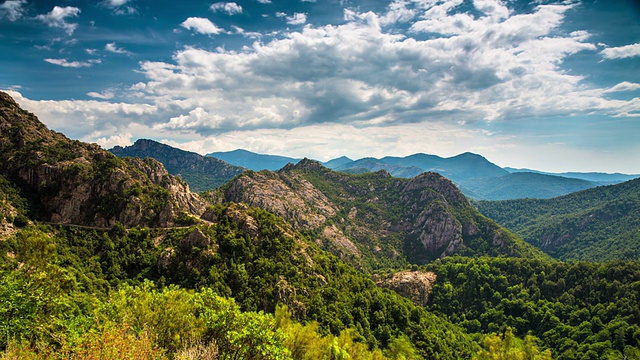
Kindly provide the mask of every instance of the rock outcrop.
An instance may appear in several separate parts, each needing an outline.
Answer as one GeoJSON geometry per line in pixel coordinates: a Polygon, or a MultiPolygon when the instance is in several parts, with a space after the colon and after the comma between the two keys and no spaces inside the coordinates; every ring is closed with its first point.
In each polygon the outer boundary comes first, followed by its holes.
{"type": "Polygon", "coordinates": [[[423,306],[427,306],[428,302],[428,297],[435,282],[437,277],[435,273],[431,272],[415,271],[410,271],[408,270],[395,273],[390,277],[385,279],[377,279],[376,283],[380,286],[393,290],[399,294],[412,300],[416,305],[423,306]]]}
{"type": "Polygon", "coordinates": [[[48,129],[32,114],[24,110],[7,94],[0,91],[0,173],[24,193],[31,206],[33,217],[43,221],[101,227],[110,227],[119,222],[127,227],[140,226],[172,226],[178,213],[187,212],[199,215],[204,211],[205,204],[196,194],[191,193],[186,183],[170,175],[158,161],[135,159],[122,160],[95,144],[88,144],[68,139],[64,135],[48,129]]]}
{"type": "Polygon", "coordinates": [[[367,258],[377,262],[384,262],[388,259],[404,258],[415,263],[425,263],[438,258],[455,254],[473,255],[502,254],[517,256],[522,249],[530,247],[481,215],[477,211],[451,181],[436,173],[425,173],[410,180],[391,177],[386,171],[356,175],[352,175],[331,171],[315,161],[305,159],[296,164],[289,164],[279,171],[249,172],[238,177],[225,186],[222,194],[218,195],[221,201],[239,202],[262,208],[283,217],[295,226],[308,232],[317,243],[341,257],[358,263],[367,258]]]}

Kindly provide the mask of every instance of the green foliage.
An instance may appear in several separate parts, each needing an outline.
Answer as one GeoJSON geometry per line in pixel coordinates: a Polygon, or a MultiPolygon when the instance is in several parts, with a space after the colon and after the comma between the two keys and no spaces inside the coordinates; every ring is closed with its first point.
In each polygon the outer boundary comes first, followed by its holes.
{"type": "Polygon", "coordinates": [[[595,188],[552,199],[526,199],[491,202],[477,202],[479,210],[513,231],[528,242],[557,258],[564,260],[608,261],[617,259],[628,260],[640,260],[640,184],[640,179],[616,185],[595,188]]]}
{"type": "Polygon", "coordinates": [[[566,263],[524,259],[494,258],[481,258],[475,259],[454,257],[441,260],[429,265],[428,269],[437,272],[438,280],[430,294],[429,309],[437,313],[448,316],[453,322],[462,325],[470,332],[486,333],[504,331],[507,326],[520,336],[531,334],[541,339],[543,348],[551,349],[555,358],[564,359],[579,358],[593,352],[600,358],[611,355],[622,356],[627,347],[640,348],[640,309],[637,305],[640,301],[640,265],[636,262],[614,262],[601,264],[587,263],[566,263]]]}
{"type": "Polygon", "coordinates": [[[536,343],[537,339],[531,335],[527,335],[524,340],[518,338],[514,336],[512,329],[507,327],[502,335],[495,333],[486,337],[484,341],[485,349],[481,350],[474,359],[479,360],[551,360],[551,350],[540,351],[536,343]]]}

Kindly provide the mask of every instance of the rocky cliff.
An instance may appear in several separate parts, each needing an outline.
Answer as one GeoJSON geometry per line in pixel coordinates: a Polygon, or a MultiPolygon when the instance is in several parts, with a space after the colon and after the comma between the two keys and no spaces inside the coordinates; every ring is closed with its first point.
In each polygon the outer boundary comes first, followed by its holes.
{"type": "Polygon", "coordinates": [[[264,171],[245,173],[220,189],[220,197],[222,201],[242,202],[274,212],[307,232],[320,244],[337,254],[359,265],[377,267],[392,261],[399,265],[406,262],[425,263],[434,259],[455,254],[472,255],[505,255],[516,256],[541,255],[537,251],[476,211],[451,181],[436,173],[425,173],[410,180],[391,177],[386,171],[363,174],[348,174],[331,171],[313,160],[304,159],[295,165],[290,164],[277,172],[264,171]]]}
{"type": "Polygon", "coordinates": [[[109,227],[119,222],[128,227],[137,226],[172,226],[177,215],[183,212],[190,212],[198,215],[204,211],[204,203],[196,194],[191,193],[186,183],[170,175],[160,163],[151,159],[120,159],[95,144],[88,144],[68,139],[64,135],[50,130],[32,114],[24,110],[7,94],[0,91],[0,173],[19,190],[28,201],[31,216],[42,221],[102,227],[109,227]]]}

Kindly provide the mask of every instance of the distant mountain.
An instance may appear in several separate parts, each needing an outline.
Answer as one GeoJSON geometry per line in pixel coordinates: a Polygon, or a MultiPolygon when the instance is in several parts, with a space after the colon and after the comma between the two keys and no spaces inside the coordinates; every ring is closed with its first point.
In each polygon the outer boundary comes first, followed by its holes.
{"type": "Polygon", "coordinates": [[[493,178],[509,174],[507,171],[490,162],[485,158],[479,155],[470,153],[465,153],[449,158],[444,158],[434,155],[420,153],[404,157],[385,157],[380,159],[370,158],[366,158],[347,163],[333,169],[340,171],[353,172],[353,169],[369,169],[370,171],[387,170],[392,176],[409,178],[414,177],[424,172],[430,171],[438,173],[455,182],[477,178],[493,178]]]}
{"type": "Polygon", "coordinates": [[[220,160],[210,157],[206,157],[193,152],[184,151],[152,140],[140,139],[130,146],[124,147],[117,146],[109,150],[119,157],[134,157],[145,158],[150,157],[162,163],[170,174],[180,177],[189,184],[191,190],[198,192],[210,190],[222,185],[247,169],[232,165],[220,160]]]}
{"type": "Polygon", "coordinates": [[[341,157],[334,159],[328,161],[323,163],[324,166],[331,169],[334,169],[345,164],[353,161],[353,160],[345,156],[341,156],[341,157]]]}
{"type": "Polygon", "coordinates": [[[481,201],[476,204],[480,211],[516,233],[528,242],[555,257],[561,259],[600,261],[619,259],[640,260],[640,178],[619,184],[598,187],[551,199],[526,199],[502,201],[481,201]]]}
{"type": "Polygon", "coordinates": [[[599,185],[589,181],[531,172],[527,173],[510,173],[477,154],[469,153],[464,153],[453,157],[443,158],[433,155],[419,154],[403,157],[365,158],[341,165],[333,169],[350,173],[363,173],[369,171],[385,170],[395,177],[412,178],[426,171],[436,172],[452,180],[466,196],[474,199],[485,200],[499,200],[519,198],[549,198],[559,196],[599,185]]]}
{"type": "Polygon", "coordinates": [[[580,179],[592,182],[601,185],[611,185],[628,181],[633,179],[640,178],[640,174],[630,174],[612,173],[590,172],[582,173],[584,172],[573,172],[555,173],[526,169],[520,169],[505,167],[504,169],[512,173],[521,172],[530,172],[534,173],[558,176],[569,178],[580,179]]]}
{"type": "Polygon", "coordinates": [[[296,163],[301,159],[297,159],[283,156],[259,154],[241,149],[225,152],[216,152],[208,154],[205,156],[215,158],[236,166],[247,168],[254,171],[267,170],[275,171],[285,166],[289,163],[296,163]]]}
{"type": "Polygon", "coordinates": [[[393,178],[385,171],[356,175],[333,171],[312,160],[304,159],[296,165],[291,164],[276,172],[265,171],[244,173],[217,191],[220,202],[241,202],[267,210],[285,218],[297,228],[308,232],[327,249],[360,267],[373,268],[410,263],[425,263],[434,259],[455,254],[468,255],[545,256],[514,236],[491,220],[484,217],[475,209],[451,181],[436,173],[425,173],[412,179],[393,178]]]}
{"type": "Polygon", "coordinates": [[[47,222],[104,227],[110,227],[119,223],[125,226],[167,226],[173,224],[177,216],[184,212],[199,214],[204,211],[204,203],[196,194],[191,193],[184,182],[170,175],[160,162],[150,159],[143,160],[135,158],[121,159],[96,145],[68,139],[64,135],[48,129],[36,116],[22,109],[8,94],[0,92],[0,175],[3,180],[0,190],[9,196],[10,204],[2,210],[3,216],[17,216],[26,211],[29,218],[47,222]]]}
{"type": "Polygon", "coordinates": [[[458,184],[466,195],[479,200],[503,200],[523,198],[551,198],[590,188],[597,186],[597,184],[585,180],[548,175],[539,173],[521,172],[518,172],[495,178],[485,178],[462,181],[458,184]]]}

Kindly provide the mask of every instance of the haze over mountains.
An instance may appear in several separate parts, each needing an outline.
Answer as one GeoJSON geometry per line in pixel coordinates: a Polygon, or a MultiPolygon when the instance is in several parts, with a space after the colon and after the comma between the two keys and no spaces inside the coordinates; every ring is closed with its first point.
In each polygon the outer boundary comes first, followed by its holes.
{"type": "MultiPolygon", "coordinates": [[[[550,198],[598,186],[618,183],[639,177],[638,175],[595,173],[569,173],[557,174],[525,169],[501,168],[480,155],[471,153],[464,153],[453,157],[445,158],[434,155],[418,154],[402,157],[365,158],[356,160],[343,157],[325,162],[323,165],[334,170],[351,173],[375,172],[385,170],[395,177],[412,178],[428,171],[439,173],[456,183],[465,195],[478,200],[501,200],[519,198],[550,198]]],[[[245,150],[234,150],[236,151],[211,153],[207,155],[238,166],[243,166],[255,171],[266,169],[274,171],[283,167],[288,163],[297,163],[300,159],[281,156],[258,154],[245,150]]]]}
{"type": "MultiPolygon", "coordinates": [[[[248,171],[148,140],[140,140],[131,148],[148,157],[116,156],[94,144],[75,141],[46,128],[35,115],[21,109],[9,96],[0,92],[0,294],[4,304],[0,311],[0,325],[7,336],[0,337],[0,358],[79,358],[91,351],[110,351],[118,357],[138,351],[130,358],[140,358],[141,347],[155,359],[181,358],[185,354],[215,353],[214,358],[296,359],[325,358],[379,359],[465,359],[505,352],[522,359],[527,354],[536,359],[637,358],[640,353],[640,268],[639,179],[553,198],[471,203],[450,179],[431,171],[409,178],[392,177],[387,170],[339,172],[307,158],[277,170],[248,171]],[[211,169],[233,178],[213,190],[192,193],[184,180],[170,174],[162,163],[148,155],[164,156],[176,172],[194,171],[206,178],[211,169]],[[515,230],[525,241],[486,215],[515,230]]],[[[463,154],[455,158],[448,172],[463,179],[465,166],[480,161],[484,166],[472,173],[477,177],[504,172],[477,154],[463,154]]],[[[436,160],[446,170],[448,160],[419,155],[409,167],[419,164],[416,159],[436,160]]],[[[354,161],[343,158],[332,162],[337,167],[354,161]]]]}

